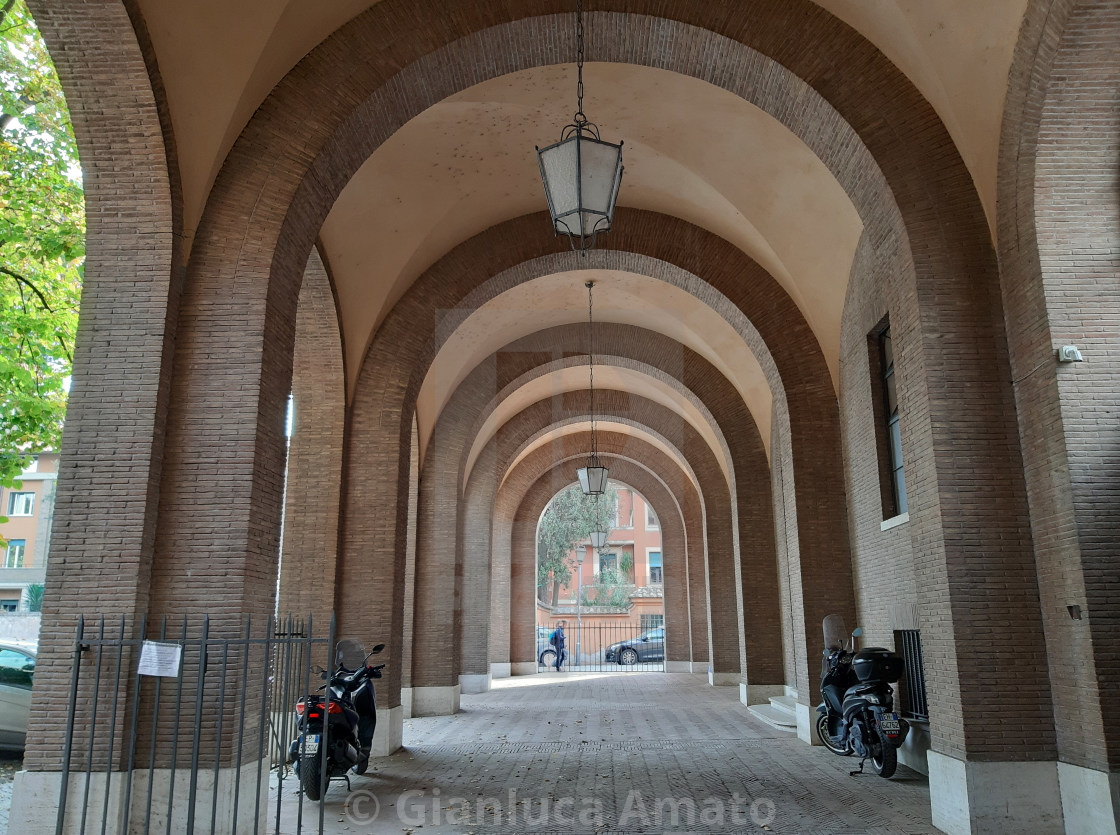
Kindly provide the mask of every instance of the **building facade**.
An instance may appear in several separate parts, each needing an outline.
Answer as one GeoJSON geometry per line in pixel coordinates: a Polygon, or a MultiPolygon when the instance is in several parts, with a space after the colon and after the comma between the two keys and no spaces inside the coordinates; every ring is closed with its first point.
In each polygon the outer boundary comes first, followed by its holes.
{"type": "Polygon", "coordinates": [[[0,536],[4,541],[3,561],[0,565],[0,612],[29,612],[28,586],[44,584],[54,510],[58,467],[58,455],[54,453],[40,453],[34,457],[30,466],[22,473],[17,486],[0,489],[0,508],[7,519],[0,527],[0,536]]]}

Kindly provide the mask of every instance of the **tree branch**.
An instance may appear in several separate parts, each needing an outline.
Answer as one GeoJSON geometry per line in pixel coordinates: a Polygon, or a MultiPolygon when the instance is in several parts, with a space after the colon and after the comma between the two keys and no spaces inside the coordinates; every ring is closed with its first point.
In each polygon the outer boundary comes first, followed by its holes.
{"type": "Polygon", "coordinates": [[[0,267],[0,273],[4,273],[23,285],[32,290],[39,299],[43,307],[49,312],[54,312],[45,297],[35,284],[23,276],[5,267],[0,267]]]}
{"type": "Polygon", "coordinates": [[[7,0],[7,1],[1,9],[0,7],[0,25],[2,25],[8,14],[11,10],[14,5],[15,0],[7,0]]]}

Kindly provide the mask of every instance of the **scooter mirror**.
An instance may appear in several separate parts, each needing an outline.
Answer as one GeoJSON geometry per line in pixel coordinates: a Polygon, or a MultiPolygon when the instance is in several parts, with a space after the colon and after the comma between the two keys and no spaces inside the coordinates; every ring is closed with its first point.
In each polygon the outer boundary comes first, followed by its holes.
{"type": "Polygon", "coordinates": [[[863,632],[862,627],[858,627],[852,631],[852,637],[858,637],[862,636],[863,632]]]}
{"type": "Polygon", "coordinates": [[[378,644],[372,649],[371,654],[377,654],[383,651],[386,645],[383,644],[378,644]]]}

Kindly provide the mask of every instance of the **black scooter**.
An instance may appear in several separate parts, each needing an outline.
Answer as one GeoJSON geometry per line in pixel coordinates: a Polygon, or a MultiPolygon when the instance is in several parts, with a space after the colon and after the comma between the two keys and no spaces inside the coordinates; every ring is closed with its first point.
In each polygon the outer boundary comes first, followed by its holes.
{"type": "MultiPolygon", "coordinates": [[[[336,670],[322,689],[329,689],[329,696],[309,695],[298,700],[296,707],[298,735],[289,747],[288,762],[292,764],[304,792],[310,800],[318,801],[331,779],[342,778],[350,785],[346,772],[352,768],[358,775],[367,771],[376,721],[376,701],[373,679],[381,678],[384,665],[368,666],[366,661],[384,649],[384,644],[379,644],[367,655],[359,642],[341,640],[336,651],[336,670]]],[[[326,670],[319,673],[326,678],[326,670]]]]}
{"type": "Polygon", "coordinates": [[[851,774],[862,773],[865,761],[870,758],[877,775],[890,778],[897,769],[897,752],[910,726],[894,712],[892,684],[900,679],[903,668],[902,658],[886,648],[872,647],[855,652],[855,639],[863,633],[860,627],[851,632],[851,647],[846,646],[847,632],[839,615],[831,615],[824,620],[825,647],[821,678],[822,704],[818,706],[817,733],[822,743],[833,753],[844,756],[855,754],[861,757],[860,768],[851,774]]]}

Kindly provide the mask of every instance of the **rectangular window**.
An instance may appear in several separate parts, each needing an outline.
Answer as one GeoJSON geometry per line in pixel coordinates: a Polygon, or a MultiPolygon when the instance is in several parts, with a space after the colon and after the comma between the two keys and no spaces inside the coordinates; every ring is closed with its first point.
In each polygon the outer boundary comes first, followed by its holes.
{"type": "Polygon", "coordinates": [[[928,711],[921,638],[918,630],[895,630],[895,642],[898,653],[902,656],[904,664],[903,675],[899,688],[900,702],[900,713],[907,717],[924,720],[928,719],[928,711]]]}
{"type": "Polygon", "coordinates": [[[649,571],[649,580],[650,584],[663,584],[662,559],[662,554],[658,551],[648,551],[649,571]]]}
{"type": "Polygon", "coordinates": [[[647,529],[657,529],[659,526],[658,520],[652,508],[647,503],[646,508],[646,525],[647,529]]]}
{"type": "Polygon", "coordinates": [[[26,541],[22,539],[14,539],[9,541],[6,549],[3,568],[19,568],[23,567],[24,555],[26,545],[26,541]]]}
{"type": "Polygon", "coordinates": [[[19,599],[0,599],[0,610],[8,612],[17,612],[19,604],[19,599]]]}
{"type": "Polygon", "coordinates": [[[872,335],[876,349],[872,353],[872,364],[875,405],[882,415],[876,430],[879,451],[881,486],[884,520],[906,514],[908,508],[902,450],[897,389],[894,361],[893,343],[888,320],[884,320],[882,328],[872,335]]]}
{"type": "Polygon", "coordinates": [[[600,574],[608,570],[618,570],[618,555],[614,553],[601,553],[600,556],[599,570],[600,574]]]}
{"type": "Polygon", "coordinates": [[[13,492],[9,494],[8,513],[9,516],[31,516],[33,511],[35,492],[13,492]]]}
{"type": "Polygon", "coordinates": [[[642,614],[640,617],[640,627],[643,632],[663,626],[664,622],[664,614],[642,614]]]}

